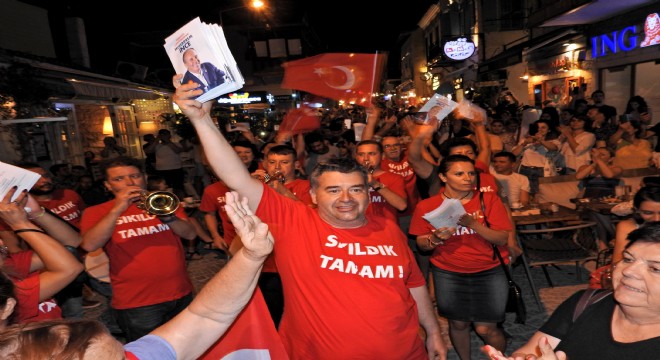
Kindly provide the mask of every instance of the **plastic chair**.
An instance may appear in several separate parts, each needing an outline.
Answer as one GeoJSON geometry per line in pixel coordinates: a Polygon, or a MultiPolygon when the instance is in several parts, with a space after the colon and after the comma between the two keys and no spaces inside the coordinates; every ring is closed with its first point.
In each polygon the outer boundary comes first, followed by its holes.
{"type": "Polygon", "coordinates": [[[518,241],[523,250],[522,259],[527,277],[539,308],[542,308],[538,291],[531,275],[530,267],[537,266],[541,267],[550,286],[553,286],[547,268],[548,264],[556,267],[556,264],[575,262],[578,281],[582,281],[581,272],[581,265],[589,261],[596,261],[598,254],[595,230],[596,222],[584,222],[576,225],[553,227],[547,227],[540,229],[521,229],[517,230],[518,241]]]}

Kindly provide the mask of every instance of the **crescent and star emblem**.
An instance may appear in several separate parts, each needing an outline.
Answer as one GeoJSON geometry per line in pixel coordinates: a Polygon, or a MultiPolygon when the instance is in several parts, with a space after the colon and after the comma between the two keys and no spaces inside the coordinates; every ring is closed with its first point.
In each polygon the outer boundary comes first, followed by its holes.
{"type": "Polygon", "coordinates": [[[329,69],[335,69],[339,70],[345,74],[346,80],[344,84],[337,85],[333,85],[324,80],[323,80],[326,86],[339,90],[349,90],[353,88],[356,82],[356,78],[352,71],[348,67],[344,66],[333,66],[329,68],[318,68],[314,70],[314,73],[318,75],[321,79],[322,77],[330,72],[329,69]]]}

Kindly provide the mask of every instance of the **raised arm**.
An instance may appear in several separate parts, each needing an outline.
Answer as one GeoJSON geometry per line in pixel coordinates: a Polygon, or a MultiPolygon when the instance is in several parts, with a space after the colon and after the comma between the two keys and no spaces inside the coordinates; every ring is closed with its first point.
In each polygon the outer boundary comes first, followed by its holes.
{"type": "MultiPolygon", "coordinates": [[[[50,298],[74,280],[83,270],[83,265],[60,243],[29,220],[24,209],[28,200],[26,191],[20,194],[14,202],[9,202],[16,189],[9,189],[9,191],[0,203],[0,218],[20,237],[27,243],[34,252],[29,271],[39,271],[40,284],[39,297],[40,301],[50,298]]],[[[63,222],[60,226],[69,226],[63,222]]]]}
{"type": "Polygon", "coordinates": [[[225,333],[246,305],[252,296],[265,259],[272,251],[274,242],[266,224],[253,214],[248,205],[248,199],[244,198],[239,202],[237,192],[226,193],[226,209],[229,216],[243,242],[243,246],[219,272],[205,285],[189,306],[173,319],[152,332],[166,340],[175,349],[178,359],[195,359],[225,333]]]}
{"type": "Polygon", "coordinates": [[[377,125],[379,121],[381,111],[378,107],[373,107],[366,110],[366,125],[361,136],[361,140],[370,140],[374,137],[376,130],[377,125]]]}
{"type": "Polygon", "coordinates": [[[196,130],[209,163],[214,172],[228,187],[237,191],[240,195],[248,198],[250,209],[256,210],[263,192],[262,183],[251,177],[245,166],[211,119],[210,112],[213,102],[209,101],[203,104],[192,98],[201,94],[203,90],[195,90],[195,84],[179,84],[183,75],[179,74],[174,76],[173,81],[176,91],[173,100],[191,121],[196,130]]]}
{"type": "Polygon", "coordinates": [[[426,140],[432,136],[436,129],[436,125],[427,125],[417,124],[411,133],[412,140],[409,145],[408,152],[408,160],[413,170],[419,178],[426,179],[431,175],[435,166],[424,158],[424,149],[426,145],[426,140]]]}

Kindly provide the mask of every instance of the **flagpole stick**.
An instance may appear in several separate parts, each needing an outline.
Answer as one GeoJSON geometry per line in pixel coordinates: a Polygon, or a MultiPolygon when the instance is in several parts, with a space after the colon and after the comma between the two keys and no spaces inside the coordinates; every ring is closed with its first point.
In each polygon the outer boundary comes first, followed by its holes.
{"type": "Polygon", "coordinates": [[[373,67],[372,76],[372,80],[370,92],[370,104],[372,104],[370,107],[374,104],[372,102],[373,98],[373,92],[375,80],[376,79],[375,76],[377,66],[378,54],[379,53],[377,49],[375,54],[373,67]]]}

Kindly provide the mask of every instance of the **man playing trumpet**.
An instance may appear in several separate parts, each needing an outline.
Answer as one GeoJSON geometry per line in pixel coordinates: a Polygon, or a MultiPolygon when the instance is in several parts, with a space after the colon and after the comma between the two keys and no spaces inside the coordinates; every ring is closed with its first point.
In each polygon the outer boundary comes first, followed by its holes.
{"type": "Polygon", "coordinates": [[[179,207],[173,214],[161,216],[152,215],[139,208],[146,188],[146,178],[137,159],[121,156],[102,161],[100,167],[106,188],[114,195],[115,199],[84,209],[80,226],[83,239],[81,247],[89,253],[102,247],[107,254],[110,264],[110,276],[113,295],[111,306],[116,312],[117,321],[129,342],[144,336],[176,315],[192,301],[193,287],[185,268],[185,256],[181,238],[194,239],[196,234],[183,209],[179,207]]]}
{"type": "Polygon", "coordinates": [[[264,170],[256,170],[252,175],[273,188],[279,193],[294,200],[299,200],[308,205],[313,205],[309,191],[310,187],[309,181],[297,178],[295,170],[299,162],[296,159],[296,152],[291,146],[285,145],[278,145],[271,148],[268,152],[264,161],[262,162],[264,170]]]}
{"type": "Polygon", "coordinates": [[[406,210],[407,206],[407,199],[405,188],[404,178],[400,175],[382,170],[380,165],[383,151],[381,143],[371,140],[365,140],[356,145],[355,160],[367,170],[368,174],[370,204],[367,211],[379,215],[387,217],[397,222],[398,221],[397,212],[406,210]]]}

